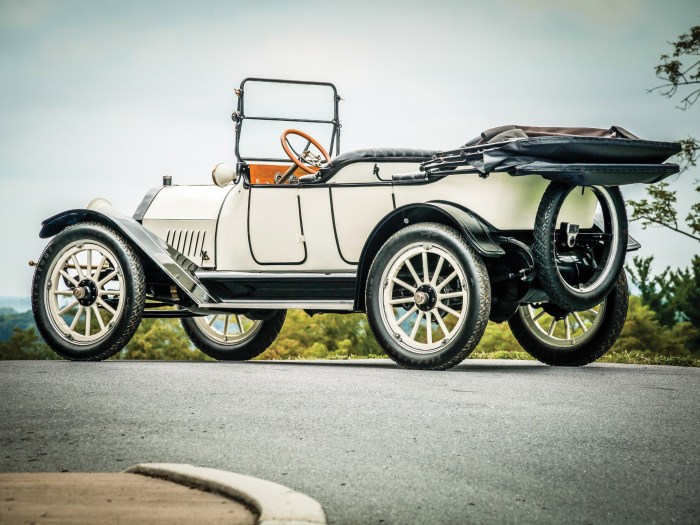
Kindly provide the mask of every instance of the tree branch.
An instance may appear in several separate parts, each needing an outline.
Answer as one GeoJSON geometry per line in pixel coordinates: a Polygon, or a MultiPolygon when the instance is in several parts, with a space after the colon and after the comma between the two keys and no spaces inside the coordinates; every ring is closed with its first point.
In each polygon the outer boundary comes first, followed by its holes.
{"type": "Polygon", "coordinates": [[[683,235],[700,242],[700,237],[691,234],[678,228],[654,219],[650,217],[646,216],[640,216],[630,220],[632,222],[639,220],[643,220],[663,226],[683,235]]]}

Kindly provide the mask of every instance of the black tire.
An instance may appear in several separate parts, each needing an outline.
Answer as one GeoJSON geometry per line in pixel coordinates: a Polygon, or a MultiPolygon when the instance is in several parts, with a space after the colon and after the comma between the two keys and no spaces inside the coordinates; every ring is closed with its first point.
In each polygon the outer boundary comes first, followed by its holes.
{"type": "MultiPolygon", "coordinates": [[[[233,336],[210,330],[205,317],[191,318],[182,318],[181,323],[186,333],[195,346],[208,356],[218,360],[227,361],[243,361],[251,359],[261,354],[274,342],[282,328],[286,315],[286,310],[276,310],[268,319],[255,321],[244,317],[243,315],[239,316],[242,326],[250,326],[242,331],[243,337],[237,334],[233,336]]],[[[228,329],[224,328],[225,332],[229,334],[228,329]]],[[[233,315],[228,317],[237,317],[233,315]]]]}
{"type": "Polygon", "coordinates": [[[130,244],[117,231],[93,221],[70,226],[54,237],[44,250],[37,264],[32,285],[32,310],[38,331],[49,346],[59,355],[69,360],[101,360],[109,358],[118,352],[129,342],[139,325],[145,304],[146,286],[141,260],[130,244]],[[87,295],[79,299],[74,295],[77,287],[87,295]],[[64,314],[59,312],[77,300],[76,305],[64,314]],[[67,259],[71,253],[75,254],[77,265],[67,259]],[[98,270],[100,256],[108,253],[98,270]],[[61,275],[61,270],[68,273],[70,278],[61,275]],[[83,259],[86,264],[86,268],[81,267],[83,259]],[[87,267],[88,256],[91,262],[87,267]]]}
{"type": "Polygon", "coordinates": [[[370,267],[366,288],[366,305],[369,324],[374,335],[387,354],[397,363],[407,368],[418,369],[445,370],[461,362],[471,353],[480,340],[488,322],[491,292],[487,271],[481,258],[455,229],[437,223],[419,223],[402,229],[387,240],[377,254],[370,267]],[[396,283],[395,278],[410,286],[414,291],[396,283]],[[424,254],[428,269],[426,278],[423,260],[424,254]],[[427,319],[425,331],[423,336],[422,321],[427,319]],[[391,301],[405,301],[394,306],[391,301]],[[434,339],[435,331],[442,339],[434,339]],[[421,267],[415,271],[414,263],[421,267]],[[444,295],[454,296],[449,298],[440,298],[444,295]],[[455,313],[447,313],[447,307],[455,313]],[[423,272],[422,278],[417,272],[423,272]]]}
{"type": "MultiPolygon", "coordinates": [[[[628,234],[628,225],[623,197],[618,187],[590,187],[597,196],[603,212],[605,233],[610,233],[609,245],[605,242],[587,245],[596,258],[597,268],[579,282],[576,276],[567,278],[563,277],[557,259],[561,246],[557,247],[557,228],[559,213],[568,195],[578,187],[552,182],[545,191],[539,206],[535,222],[533,248],[536,275],[543,289],[548,295],[550,302],[565,310],[573,311],[584,310],[600,303],[608,294],[614,285],[624,263],[628,234]]],[[[584,253],[577,240],[577,245],[567,253],[584,253]]]]}
{"type": "MultiPolygon", "coordinates": [[[[525,351],[541,362],[555,366],[582,366],[597,360],[609,350],[618,338],[623,328],[627,314],[629,297],[627,281],[624,270],[618,276],[613,289],[600,305],[603,311],[600,319],[594,318],[586,333],[582,333],[578,343],[571,344],[565,340],[558,341],[545,333],[544,328],[540,329],[543,321],[545,328],[554,318],[568,314],[557,310],[557,307],[550,305],[542,305],[545,312],[540,323],[533,321],[533,313],[528,306],[521,306],[514,316],[507,320],[513,334],[525,351]]],[[[585,325],[587,321],[582,312],[575,312],[585,325]]]]}

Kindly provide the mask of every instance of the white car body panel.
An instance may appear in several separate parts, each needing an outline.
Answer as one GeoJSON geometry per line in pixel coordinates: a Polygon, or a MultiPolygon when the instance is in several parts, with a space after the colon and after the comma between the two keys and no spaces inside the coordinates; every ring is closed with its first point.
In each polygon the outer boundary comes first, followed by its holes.
{"type": "Polygon", "coordinates": [[[322,271],[335,272],[355,271],[356,266],[343,261],[337,249],[329,192],[329,188],[308,186],[300,192],[301,213],[307,247],[307,256],[306,267],[322,271]]]}
{"type": "Polygon", "coordinates": [[[333,221],[337,236],[337,242],[341,257],[347,262],[356,264],[359,260],[362,249],[370,233],[383,217],[387,215],[394,209],[392,195],[392,185],[361,187],[346,186],[332,187],[331,192],[333,207],[333,221]]]}
{"type": "MultiPolygon", "coordinates": [[[[488,221],[497,228],[503,230],[517,230],[532,229],[540,201],[549,181],[537,176],[527,176],[515,177],[505,173],[492,173],[485,179],[474,174],[450,176],[429,184],[411,185],[398,184],[393,187],[397,207],[412,203],[439,200],[459,203],[488,221]]],[[[596,199],[590,190],[586,190],[582,197],[580,192],[572,194],[562,211],[562,220],[578,224],[583,228],[592,227],[596,199]]]]}
{"type": "Polygon", "coordinates": [[[164,186],[146,211],[142,221],[143,226],[158,236],[175,249],[203,268],[216,268],[216,233],[218,217],[223,201],[232,188],[222,188],[212,185],[205,186],[164,186]]]}
{"type": "MultiPolygon", "coordinates": [[[[262,185],[244,186],[243,181],[220,188],[216,186],[166,186],[157,195],[144,215],[143,225],[204,269],[250,272],[346,272],[355,270],[368,237],[379,222],[396,208],[409,204],[436,201],[458,202],[501,230],[524,230],[532,228],[539,203],[549,181],[537,176],[514,177],[506,173],[492,173],[486,180],[473,174],[447,177],[428,183],[387,183],[393,173],[417,172],[419,164],[394,162],[378,163],[357,162],[344,167],[324,185],[262,185]]],[[[589,189],[572,194],[562,211],[561,219],[588,228],[593,224],[596,199],[589,189]]]]}
{"type": "MultiPolygon", "coordinates": [[[[246,191],[249,195],[250,208],[245,229],[245,223],[239,225],[238,231],[247,235],[249,239],[251,254],[255,262],[260,265],[279,264],[285,263],[298,264],[304,263],[306,258],[306,249],[300,217],[299,202],[299,191],[294,188],[277,188],[270,186],[254,186],[246,191]]],[[[245,249],[244,243],[240,244],[239,249],[245,249]]]]}

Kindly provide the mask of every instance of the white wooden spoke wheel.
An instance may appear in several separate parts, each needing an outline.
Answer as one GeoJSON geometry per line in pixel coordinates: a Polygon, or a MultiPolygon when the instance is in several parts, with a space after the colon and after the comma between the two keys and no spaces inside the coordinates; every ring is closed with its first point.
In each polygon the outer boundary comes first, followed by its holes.
{"type": "Polygon", "coordinates": [[[122,349],[131,338],[139,325],[145,304],[146,289],[144,271],[138,255],[127,241],[113,229],[100,223],[88,222],[68,227],[54,238],[44,251],[37,265],[32,286],[32,301],[34,318],[39,332],[50,347],[63,357],[75,360],[95,360],[106,359],[122,349]]]}
{"type": "Polygon", "coordinates": [[[621,333],[626,317],[628,306],[628,291],[624,269],[618,275],[612,290],[598,305],[582,310],[569,312],[551,304],[522,305],[508,321],[511,331],[520,344],[530,355],[547,364],[562,366],[581,366],[595,361],[611,348],[621,333]]]}
{"type": "Polygon", "coordinates": [[[55,259],[49,271],[50,276],[45,297],[45,307],[57,332],[67,340],[77,345],[91,344],[105,337],[113,327],[121,315],[124,308],[124,280],[123,271],[115,255],[103,244],[94,241],[90,242],[77,241],[67,246],[61,255],[55,259]]]}
{"type": "Polygon", "coordinates": [[[208,316],[181,319],[181,324],[194,345],[207,355],[218,360],[231,361],[242,361],[251,359],[261,354],[273,343],[282,328],[286,315],[285,309],[276,311],[256,312],[258,319],[252,319],[243,314],[233,313],[215,313],[208,316]]]}
{"type": "Polygon", "coordinates": [[[262,321],[256,320],[252,320],[240,314],[214,314],[209,316],[195,318],[195,322],[201,330],[203,334],[220,344],[234,346],[238,345],[248,339],[254,337],[262,325],[262,321]]]}
{"type": "Polygon", "coordinates": [[[377,254],[369,271],[366,293],[366,304],[369,323],[375,336],[388,355],[398,363],[408,368],[446,369],[462,361],[477,345],[487,324],[490,307],[490,286],[484,263],[470,245],[451,227],[435,223],[418,223],[406,227],[387,240],[377,254]]]}
{"type": "Polygon", "coordinates": [[[606,300],[594,307],[583,311],[552,315],[541,305],[529,305],[521,306],[518,311],[524,322],[530,329],[534,337],[553,347],[567,348],[584,343],[595,335],[600,328],[605,314],[606,300]]]}
{"type": "Polygon", "coordinates": [[[382,318],[398,342],[410,351],[427,354],[439,351],[463,325],[469,301],[466,278],[463,268],[447,250],[435,244],[425,243],[417,243],[408,246],[396,255],[382,274],[383,292],[382,318]]]}

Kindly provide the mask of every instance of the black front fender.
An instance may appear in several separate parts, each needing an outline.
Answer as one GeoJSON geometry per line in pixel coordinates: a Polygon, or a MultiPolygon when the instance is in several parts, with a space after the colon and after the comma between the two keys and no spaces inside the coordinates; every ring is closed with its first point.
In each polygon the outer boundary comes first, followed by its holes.
{"type": "Polygon", "coordinates": [[[102,207],[99,211],[88,209],[72,209],[53,216],[43,221],[39,237],[48,238],[58,234],[70,225],[91,221],[106,225],[116,230],[132,243],[142,257],[151,262],[169,278],[183,292],[196,304],[217,302],[195,276],[194,272],[198,269],[197,265],[175,250],[132,218],[124,215],[109,207],[102,207]]]}

